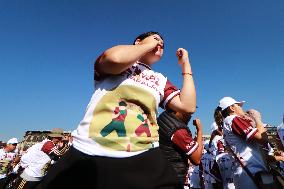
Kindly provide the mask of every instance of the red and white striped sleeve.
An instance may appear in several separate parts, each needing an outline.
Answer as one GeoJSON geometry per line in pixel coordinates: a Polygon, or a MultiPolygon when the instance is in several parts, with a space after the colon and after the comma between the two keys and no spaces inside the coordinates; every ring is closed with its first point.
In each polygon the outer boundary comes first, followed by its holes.
{"type": "Polygon", "coordinates": [[[258,132],[258,129],[253,127],[249,120],[244,119],[240,117],[237,116],[233,119],[232,124],[232,129],[233,133],[248,141],[252,139],[254,135],[258,132]]]}
{"type": "Polygon", "coordinates": [[[191,155],[192,153],[198,149],[198,143],[195,141],[193,139],[191,135],[187,130],[188,129],[180,129],[176,131],[175,132],[171,138],[172,142],[185,152],[187,155],[191,155]]]}
{"type": "Polygon", "coordinates": [[[175,86],[168,80],[167,80],[164,90],[164,96],[161,102],[160,103],[160,107],[164,109],[166,109],[168,103],[175,97],[180,94],[180,90],[178,90],[176,86],[175,86]]]}
{"type": "Polygon", "coordinates": [[[47,141],[43,146],[41,150],[45,153],[49,155],[53,154],[52,153],[56,155],[57,156],[63,155],[62,154],[59,150],[57,146],[55,145],[54,144],[52,141],[47,141]]]}

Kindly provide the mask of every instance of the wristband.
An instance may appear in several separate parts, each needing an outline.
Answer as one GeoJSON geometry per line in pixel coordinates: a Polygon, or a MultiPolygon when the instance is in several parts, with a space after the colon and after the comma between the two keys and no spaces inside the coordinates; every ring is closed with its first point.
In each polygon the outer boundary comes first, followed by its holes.
{"type": "Polygon", "coordinates": [[[187,72],[183,72],[182,75],[191,75],[192,76],[194,74],[187,72]]]}

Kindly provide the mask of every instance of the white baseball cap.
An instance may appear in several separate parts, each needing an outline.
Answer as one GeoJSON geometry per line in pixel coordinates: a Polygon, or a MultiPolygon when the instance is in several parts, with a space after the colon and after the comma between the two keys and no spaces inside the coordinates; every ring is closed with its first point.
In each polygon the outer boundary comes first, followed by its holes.
{"type": "Polygon", "coordinates": [[[8,140],[7,143],[8,144],[18,144],[18,142],[17,138],[12,138],[8,140]]]}
{"type": "Polygon", "coordinates": [[[246,102],[244,101],[237,101],[234,99],[230,97],[223,97],[219,102],[219,107],[222,108],[222,111],[226,109],[228,107],[234,104],[239,104],[241,106],[246,102]]]}

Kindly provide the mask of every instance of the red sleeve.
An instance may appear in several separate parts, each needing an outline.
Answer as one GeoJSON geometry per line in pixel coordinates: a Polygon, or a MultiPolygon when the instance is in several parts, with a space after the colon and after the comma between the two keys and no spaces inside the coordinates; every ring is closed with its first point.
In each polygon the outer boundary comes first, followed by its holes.
{"type": "Polygon", "coordinates": [[[97,68],[98,63],[99,65],[100,58],[101,58],[103,54],[101,54],[96,60],[94,64],[94,79],[95,81],[99,81],[103,76],[102,72],[101,74],[100,72],[97,68]]]}
{"type": "Polygon", "coordinates": [[[115,114],[118,114],[120,110],[119,111],[119,107],[116,107],[114,111],[115,114]]]}
{"type": "Polygon", "coordinates": [[[168,80],[167,80],[164,90],[164,96],[161,102],[160,103],[160,107],[164,109],[165,109],[168,103],[176,96],[180,94],[180,91],[168,80]]]}
{"type": "Polygon", "coordinates": [[[235,117],[232,122],[232,129],[233,133],[237,135],[246,140],[248,140],[252,139],[254,135],[258,132],[258,129],[253,127],[249,121],[249,120],[244,119],[240,117],[235,117]]]}
{"type": "Polygon", "coordinates": [[[217,143],[217,148],[219,153],[223,153],[224,151],[224,145],[222,141],[220,140],[218,140],[217,143]]]}
{"type": "Polygon", "coordinates": [[[188,132],[186,129],[179,129],[172,135],[171,139],[175,145],[176,145],[181,149],[188,155],[190,155],[195,151],[196,151],[198,147],[198,143],[192,139],[192,137],[188,132]]]}
{"type": "Polygon", "coordinates": [[[41,150],[45,153],[48,154],[50,154],[53,149],[55,146],[53,142],[49,141],[47,141],[43,146],[41,150]]]}

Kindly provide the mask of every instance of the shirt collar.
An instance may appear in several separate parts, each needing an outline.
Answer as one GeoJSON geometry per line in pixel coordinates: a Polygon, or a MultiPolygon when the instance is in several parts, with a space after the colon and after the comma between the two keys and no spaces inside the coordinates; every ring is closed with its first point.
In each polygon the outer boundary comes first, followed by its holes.
{"type": "Polygon", "coordinates": [[[150,66],[141,62],[137,61],[137,64],[141,65],[145,67],[150,70],[152,70],[150,66]]]}

